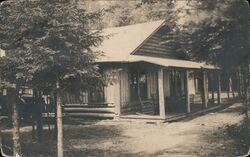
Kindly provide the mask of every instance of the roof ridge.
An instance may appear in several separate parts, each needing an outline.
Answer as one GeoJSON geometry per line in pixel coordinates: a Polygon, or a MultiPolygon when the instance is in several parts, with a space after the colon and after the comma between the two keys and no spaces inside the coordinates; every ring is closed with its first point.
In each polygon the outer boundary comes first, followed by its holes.
{"type": "Polygon", "coordinates": [[[144,22],[138,23],[126,25],[125,26],[121,26],[107,27],[102,30],[114,29],[117,28],[121,28],[126,27],[140,25],[153,23],[160,22],[164,23],[163,22],[166,20],[154,20],[156,21],[144,22]]]}

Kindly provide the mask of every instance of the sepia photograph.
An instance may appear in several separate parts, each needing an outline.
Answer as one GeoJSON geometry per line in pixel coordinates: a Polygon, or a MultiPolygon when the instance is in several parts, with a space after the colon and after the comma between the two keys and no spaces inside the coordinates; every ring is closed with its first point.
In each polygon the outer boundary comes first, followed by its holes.
{"type": "Polygon", "coordinates": [[[250,156],[250,21],[249,2],[245,0],[0,0],[0,156],[7,157],[246,157],[250,156]]]}

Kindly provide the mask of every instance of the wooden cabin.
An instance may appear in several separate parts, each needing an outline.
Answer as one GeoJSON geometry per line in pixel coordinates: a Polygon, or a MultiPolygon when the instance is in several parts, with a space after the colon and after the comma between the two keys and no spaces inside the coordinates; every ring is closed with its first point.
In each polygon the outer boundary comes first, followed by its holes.
{"type": "MultiPolygon", "coordinates": [[[[104,52],[104,56],[101,57],[96,61],[104,75],[108,78],[105,86],[96,88],[96,90],[88,91],[84,91],[76,95],[68,93],[64,93],[63,99],[64,105],[64,112],[70,116],[81,116],[113,118],[115,116],[119,117],[132,118],[164,119],[170,115],[174,114],[194,112],[208,107],[209,101],[221,103],[221,90],[229,90],[229,83],[220,80],[228,80],[227,76],[221,78],[217,68],[204,63],[191,61],[186,59],[184,54],[179,53],[163,44],[164,41],[163,36],[168,35],[169,29],[165,25],[165,21],[157,21],[113,28],[104,29],[102,34],[106,37],[102,44],[97,48],[100,51],[104,52]],[[209,90],[213,99],[209,100],[209,90]],[[221,81],[224,86],[221,87],[221,81]]],[[[47,105],[51,103],[50,97],[46,97],[47,105]]],[[[0,50],[0,57],[4,55],[4,51],[0,50]]],[[[238,82],[233,77],[231,82],[238,82]]],[[[45,112],[53,112],[52,109],[45,112]]]]}
{"type": "MultiPolygon", "coordinates": [[[[83,92],[76,103],[74,95],[65,94],[67,104],[74,104],[73,108],[83,112],[75,115],[97,115],[90,113],[98,111],[96,108],[104,105],[104,109],[99,113],[115,113],[115,116],[133,118],[144,117],[164,119],[173,113],[182,113],[193,112],[198,105],[198,110],[203,109],[208,107],[208,74],[212,72],[215,76],[217,69],[204,63],[196,62],[185,59],[185,55],[176,52],[170,49],[163,44],[163,36],[167,34],[168,29],[165,25],[164,21],[156,21],[120,27],[104,29],[103,33],[107,37],[97,49],[104,52],[104,56],[100,57],[97,61],[105,76],[110,76],[112,81],[108,82],[106,86],[99,88],[95,91],[83,92]],[[86,104],[82,106],[87,106],[96,105],[86,109],[79,109],[80,104],[86,104]],[[107,109],[111,106],[114,106],[114,109],[107,109]],[[195,102],[197,97],[201,99],[195,102]]],[[[217,97],[220,104],[220,88],[216,87],[215,91],[218,91],[217,97]]],[[[72,111],[75,109],[70,109],[70,105],[67,105],[66,111],[72,111]]],[[[220,77],[215,77],[217,81],[220,77]]]]}

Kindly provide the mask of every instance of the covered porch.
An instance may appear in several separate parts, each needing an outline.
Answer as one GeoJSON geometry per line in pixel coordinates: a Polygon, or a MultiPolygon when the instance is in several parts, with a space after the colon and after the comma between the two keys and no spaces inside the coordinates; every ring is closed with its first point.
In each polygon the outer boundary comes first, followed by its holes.
{"type": "MultiPolygon", "coordinates": [[[[117,108],[117,114],[120,118],[143,119],[166,119],[175,116],[184,115],[182,114],[197,112],[221,104],[221,98],[226,99],[226,92],[221,93],[220,80],[220,73],[218,69],[208,69],[197,67],[198,68],[165,66],[157,64],[149,63],[144,61],[140,61],[123,65],[123,71],[120,72],[120,104],[117,108]],[[208,79],[212,77],[212,81],[208,79]]],[[[236,97],[238,94],[234,93],[236,97]]]]}

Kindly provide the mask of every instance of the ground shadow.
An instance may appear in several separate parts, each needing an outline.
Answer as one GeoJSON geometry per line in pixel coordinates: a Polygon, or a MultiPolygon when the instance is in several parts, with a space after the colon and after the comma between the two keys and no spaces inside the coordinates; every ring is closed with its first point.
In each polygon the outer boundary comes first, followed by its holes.
{"type": "MultiPolygon", "coordinates": [[[[122,146],[123,138],[129,138],[122,135],[122,128],[118,125],[98,125],[92,124],[88,125],[78,124],[65,124],[63,132],[64,134],[64,149],[65,157],[86,156],[94,156],[115,157],[119,156],[124,157],[143,157],[148,155],[144,153],[133,153],[128,150],[124,150],[122,146]]],[[[56,156],[56,141],[48,134],[50,134],[48,130],[43,131],[44,136],[43,141],[40,142],[31,138],[32,132],[31,127],[27,128],[26,126],[25,131],[21,131],[21,144],[23,156],[32,157],[51,157],[56,156]]],[[[11,148],[12,144],[12,136],[11,131],[3,131],[3,144],[7,147],[11,148]]],[[[11,154],[11,151],[4,149],[5,154],[11,154]]]]}
{"type": "Polygon", "coordinates": [[[235,125],[225,125],[220,128],[212,133],[207,133],[202,135],[202,140],[206,141],[206,146],[204,146],[204,151],[206,151],[207,156],[241,156],[247,153],[249,145],[249,141],[246,140],[249,139],[248,135],[249,130],[247,130],[243,121],[239,124],[235,125]],[[244,128],[246,129],[241,129],[244,128]]]}
{"type": "MultiPolygon", "coordinates": [[[[175,122],[179,121],[183,122],[187,122],[200,117],[201,116],[211,113],[220,112],[228,112],[223,110],[231,106],[237,102],[229,102],[227,103],[221,105],[217,108],[210,110],[202,112],[198,112],[189,114],[189,115],[182,118],[176,119],[178,120],[176,120],[170,122],[175,122]]],[[[232,113],[233,112],[237,110],[241,112],[239,113],[242,113],[242,109],[240,109],[241,107],[239,108],[234,108],[230,109],[232,113]]]]}

